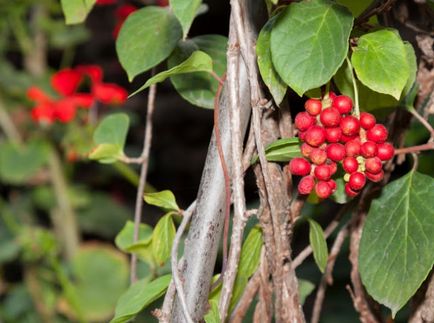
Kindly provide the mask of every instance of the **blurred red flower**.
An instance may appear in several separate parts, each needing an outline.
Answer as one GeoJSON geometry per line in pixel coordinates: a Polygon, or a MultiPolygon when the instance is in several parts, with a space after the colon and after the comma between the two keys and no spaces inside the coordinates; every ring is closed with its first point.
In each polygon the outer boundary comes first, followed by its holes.
{"type": "Polygon", "coordinates": [[[131,14],[138,9],[137,7],[133,5],[126,4],[117,8],[115,12],[116,22],[113,32],[113,37],[116,39],[123,24],[129,15],[131,14]]]}

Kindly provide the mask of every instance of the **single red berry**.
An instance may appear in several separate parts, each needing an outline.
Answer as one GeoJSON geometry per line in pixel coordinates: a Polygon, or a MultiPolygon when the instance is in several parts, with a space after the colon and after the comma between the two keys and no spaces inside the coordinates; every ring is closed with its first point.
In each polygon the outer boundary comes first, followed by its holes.
{"type": "Polygon", "coordinates": [[[358,140],[351,140],[345,143],[345,147],[346,155],[349,156],[354,157],[360,155],[361,144],[360,143],[358,140]]]}
{"type": "Polygon", "coordinates": [[[326,164],[328,165],[330,169],[331,175],[335,174],[337,170],[337,164],[334,162],[331,161],[326,164]]]}
{"type": "Polygon", "coordinates": [[[300,194],[305,195],[310,194],[313,189],[315,185],[315,181],[313,176],[309,175],[307,176],[302,177],[298,185],[298,190],[300,194]]]}
{"type": "Polygon", "coordinates": [[[345,193],[350,197],[354,197],[358,195],[359,193],[358,191],[354,190],[350,187],[349,183],[346,183],[345,186],[345,193]]]}
{"type": "Polygon", "coordinates": [[[305,103],[305,109],[310,115],[314,116],[319,115],[322,109],[322,104],[320,100],[316,99],[308,99],[305,103]]]}
{"type": "Polygon", "coordinates": [[[316,120],[310,115],[306,112],[301,112],[297,114],[294,121],[296,128],[300,130],[300,131],[304,131],[308,130],[311,126],[315,124],[316,120]]]}
{"type": "Polygon", "coordinates": [[[327,159],[327,154],[325,150],[319,148],[315,148],[311,151],[310,155],[310,159],[312,162],[313,163],[317,165],[320,165],[325,163],[327,159]]]}
{"type": "Polygon", "coordinates": [[[365,166],[366,172],[368,172],[374,174],[378,174],[382,169],[382,163],[380,159],[381,158],[375,157],[371,158],[369,158],[365,160],[365,166]]]}
{"type": "Polygon", "coordinates": [[[394,155],[394,148],[392,144],[387,142],[383,143],[381,143],[377,145],[377,149],[378,149],[377,153],[377,157],[384,161],[390,160],[394,155]]]}
{"type": "Polygon", "coordinates": [[[358,119],[353,116],[349,115],[341,119],[340,126],[342,130],[342,133],[347,136],[353,136],[358,134],[360,129],[360,124],[358,119]]]}
{"type": "Polygon", "coordinates": [[[345,156],[345,146],[339,143],[332,143],[327,146],[327,157],[333,161],[341,161],[345,156]]]}
{"type": "Polygon", "coordinates": [[[306,131],[305,141],[312,146],[317,147],[324,143],[326,139],[326,133],[324,128],[320,126],[315,125],[311,127],[306,131]]]}
{"type": "Polygon", "coordinates": [[[375,142],[371,141],[367,141],[361,145],[360,152],[363,157],[367,158],[371,158],[376,156],[377,152],[377,145],[375,142]]]}
{"type": "Polygon", "coordinates": [[[335,143],[340,141],[342,135],[342,131],[340,127],[330,127],[332,128],[327,128],[325,129],[326,133],[326,138],[327,142],[331,143],[335,143]]]}
{"type": "Polygon", "coordinates": [[[335,97],[333,101],[332,106],[337,109],[338,109],[341,114],[347,114],[351,112],[353,105],[352,99],[349,97],[344,95],[340,95],[336,97],[335,97]]]}
{"type": "Polygon", "coordinates": [[[364,174],[360,172],[355,172],[350,175],[349,182],[348,182],[350,186],[353,190],[361,190],[364,186],[366,183],[366,178],[364,174]]]}
{"type": "Polygon", "coordinates": [[[306,131],[300,131],[298,132],[298,136],[300,140],[301,141],[303,141],[301,142],[305,141],[306,133],[306,131]]]}
{"type": "Polygon", "coordinates": [[[366,136],[367,134],[367,139],[373,141],[377,143],[381,143],[385,142],[388,136],[388,131],[384,125],[380,124],[377,124],[367,131],[366,136]]]}
{"type": "Polygon", "coordinates": [[[301,152],[304,157],[309,158],[310,155],[313,149],[315,149],[315,148],[306,143],[303,143],[300,148],[301,152]]]}
{"type": "Polygon", "coordinates": [[[337,187],[337,186],[336,182],[332,179],[331,179],[327,181],[327,183],[330,187],[332,191],[333,194],[336,191],[337,187]]]}
{"type": "Polygon", "coordinates": [[[319,198],[323,199],[327,198],[332,194],[332,190],[328,183],[325,181],[319,181],[315,186],[315,191],[319,198]]]}
{"type": "Polygon", "coordinates": [[[361,127],[367,130],[368,130],[375,126],[376,122],[376,118],[372,114],[365,112],[361,112],[360,117],[360,123],[361,127]]]}
{"type": "Polygon", "coordinates": [[[351,174],[357,171],[359,166],[357,159],[354,157],[346,157],[343,161],[342,165],[344,170],[348,173],[351,174]]]}
{"type": "Polygon", "coordinates": [[[328,95],[330,100],[333,101],[334,101],[334,99],[338,96],[332,91],[330,91],[328,95]]]}
{"type": "Polygon", "coordinates": [[[365,172],[366,177],[371,181],[374,182],[379,182],[383,179],[384,175],[384,171],[382,169],[379,173],[375,174],[369,172],[365,172]]]}
{"type": "Polygon", "coordinates": [[[299,157],[292,159],[289,164],[289,170],[291,174],[300,176],[304,176],[309,174],[311,170],[311,165],[306,159],[299,157]]]}
{"type": "Polygon", "coordinates": [[[349,136],[342,134],[341,138],[341,142],[346,143],[350,141],[359,139],[358,135],[357,134],[355,135],[349,136]]]}
{"type": "Polygon", "coordinates": [[[325,181],[329,180],[331,176],[331,172],[329,166],[327,165],[319,165],[315,167],[314,172],[315,177],[319,180],[321,180],[325,181]]]}
{"type": "Polygon", "coordinates": [[[338,110],[334,108],[327,108],[322,111],[320,115],[320,120],[324,127],[334,127],[339,126],[340,120],[341,120],[341,116],[338,110]]]}

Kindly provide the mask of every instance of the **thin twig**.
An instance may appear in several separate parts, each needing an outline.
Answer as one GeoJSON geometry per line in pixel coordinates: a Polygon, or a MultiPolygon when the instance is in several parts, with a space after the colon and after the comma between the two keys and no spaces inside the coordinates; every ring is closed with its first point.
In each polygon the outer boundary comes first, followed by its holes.
{"type": "MultiPolygon", "coordinates": [[[[134,220],[134,231],[133,240],[134,242],[138,241],[139,235],[139,228],[141,221],[143,202],[143,197],[146,181],[148,170],[150,150],[152,141],[152,134],[153,124],[152,120],[155,107],[156,89],[157,89],[156,84],[150,86],[148,95],[147,106],[146,124],[145,125],[143,151],[141,157],[143,157],[138,188],[136,198],[134,220]]],[[[132,284],[137,280],[137,255],[132,253],[131,259],[130,278],[132,284]]],[[[154,68],[151,73],[153,75],[156,73],[154,68]]]]}
{"type": "Polygon", "coordinates": [[[395,150],[395,155],[406,154],[411,153],[415,153],[423,151],[432,150],[434,149],[434,142],[430,142],[425,144],[415,146],[402,148],[398,149],[395,150]]]}
{"type": "MultiPolygon", "coordinates": [[[[393,5],[396,0],[386,0],[385,2],[381,4],[377,7],[371,8],[369,8],[356,19],[355,24],[355,25],[359,25],[369,20],[369,18],[375,15],[377,15],[383,12],[385,12],[391,9],[393,5]]],[[[376,4],[374,1],[374,5],[376,4]]]]}
{"type": "Polygon", "coordinates": [[[412,108],[411,107],[408,111],[429,131],[431,139],[434,139],[434,130],[433,128],[428,121],[419,114],[416,109],[412,108]]]}
{"type": "Polygon", "coordinates": [[[355,117],[359,118],[360,116],[359,100],[357,82],[354,73],[352,65],[350,60],[349,57],[346,57],[346,61],[350,70],[352,83],[353,84],[354,98],[354,113],[355,117]]]}

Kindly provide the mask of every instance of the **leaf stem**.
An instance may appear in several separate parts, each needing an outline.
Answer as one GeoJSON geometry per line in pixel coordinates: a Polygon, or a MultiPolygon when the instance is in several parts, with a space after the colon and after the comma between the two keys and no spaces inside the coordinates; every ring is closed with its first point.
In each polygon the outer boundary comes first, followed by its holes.
{"type": "Polygon", "coordinates": [[[353,86],[354,94],[354,115],[358,118],[360,117],[359,100],[358,93],[358,89],[356,81],[354,74],[352,65],[350,60],[349,57],[346,57],[346,61],[350,69],[353,86]]]}

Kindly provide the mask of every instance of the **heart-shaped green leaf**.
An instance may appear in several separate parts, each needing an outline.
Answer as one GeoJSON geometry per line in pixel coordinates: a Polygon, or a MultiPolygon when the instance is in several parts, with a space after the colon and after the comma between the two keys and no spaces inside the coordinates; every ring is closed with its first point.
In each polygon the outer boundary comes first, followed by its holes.
{"type": "Polygon", "coordinates": [[[164,191],[149,193],[145,193],[144,195],[144,199],[146,203],[162,208],[168,211],[172,211],[177,212],[179,211],[179,206],[177,205],[175,197],[173,193],[169,190],[164,190],[164,191]]]}
{"type": "Polygon", "coordinates": [[[82,23],[86,18],[88,14],[91,10],[95,4],[96,0],[61,0],[61,4],[63,12],[65,16],[66,24],[75,24],[82,23]]]}
{"type": "Polygon", "coordinates": [[[187,36],[188,32],[201,4],[201,0],[170,0],[170,5],[175,15],[181,24],[183,30],[183,34],[184,38],[187,36]]]}
{"type": "Polygon", "coordinates": [[[134,242],[133,235],[134,237],[134,223],[131,221],[127,221],[125,225],[115,238],[115,243],[117,247],[123,251],[128,252],[133,252],[136,248],[141,246],[150,244],[152,240],[152,236],[153,228],[146,224],[141,223],[139,227],[139,236],[138,241],[134,242]]]}

